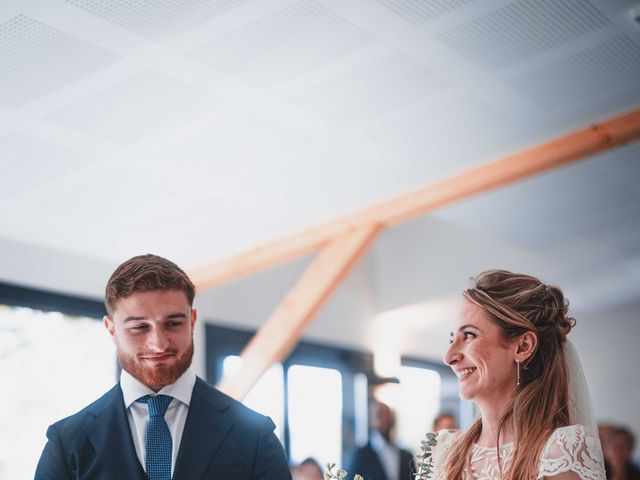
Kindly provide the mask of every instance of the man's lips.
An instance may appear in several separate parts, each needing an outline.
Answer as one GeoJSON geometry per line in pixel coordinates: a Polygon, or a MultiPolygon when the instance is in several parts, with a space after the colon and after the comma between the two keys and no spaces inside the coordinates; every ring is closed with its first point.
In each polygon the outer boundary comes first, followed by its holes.
{"type": "Polygon", "coordinates": [[[160,354],[153,354],[143,355],[139,357],[143,360],[154,362],[160,362],[168,360],[174,356],[176,354],[172,353],[164,353],[160,354]]]}

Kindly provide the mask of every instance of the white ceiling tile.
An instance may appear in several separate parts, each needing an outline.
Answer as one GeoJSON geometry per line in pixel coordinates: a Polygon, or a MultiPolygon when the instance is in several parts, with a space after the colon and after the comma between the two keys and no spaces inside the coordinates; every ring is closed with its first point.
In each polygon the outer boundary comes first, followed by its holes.
{"type": "Polygon", "coordinates": [[[514,89],[544,109],[572,109],[586,102],[592,102],[602,97],[611,97],[633,91],[640,92],[640,46],[627,36],[623,35],[610,39],[595,47],[583,50],[545,67],[531,71],[507,81],[514,89]]]}
{"type": "MultiPolygon", "coordinates": [[[[555,170],[480,196],[463,203],[447,207],[436,213],[437,217],[460,226],[495,236],[504,240],[528,249],[553,255],[554,251],[570,251],[582,242],[599,243],[601,254],[606,254],[620,246],[631,250],[640,248],[639,236],[634,234],[640,231],[640,190],[637,182],[640,177],[640,168],[637,160],[640,153],[640,147],[636,144],[566,167],[555,170]]],[[[583,258],[582,262],[594,260],[583,258]]]]}
{"type": "Polygon", "coordinates": [[[436,178],[453,174],[508,153],[523,142],[524,135],[521,124],[491,107],[483,101],[465,95],[464,97],[450,97],[447,102],[433,106],[425,105],[406,112],[388,124],[381,123],[376,128],[366,132],[370,142],[374,145],[385,162],[393,162],[393,171],[397,176],[403,173],[418,182],[430,183],[436,178]]]}
{"type": "Polygon", "coordinates": [[[277,124],[272,121],[226,111],[221,111],[213,115],[204,127],[164,146],[157,156],[157,161],[164,162],[173,166],[187,166],[198,171],[203,175],[209,175],[216,184],[228,184],[233,181],[241,181],[242,178],[277,169],[283,159],[273,152],[283,146],[302,140],[300,134],[277,124]]]}
{"type": "Polygon", "coordinates": [[[326,81],[296,95],[292,100],[310,114],[334,122],[352,123],[359,124],[381,116],[388,115],[400,109],[418,104],[446,90],[449,86],[448,81],[424,65],[399,52],[393,52],[337,78],[326,81]]]}
{"type": "Polygon", "coordinates": [[[149,135],[167,133],[210,111],[214,104],[211,98],[191,86],[176,81],[157,71],[147,70],[120,81],[111,87],[48,115],[46,120],[118,145],[127,145],[138,141],[149,135]]]}
{"type": "MultiPolygon", "coordinates": [[[[0,2],[0,198],[0,238],[116,261],[144,250],[175,255],[197,265],[449,177],[465,169],[542,142],[640,105],[637,47],[640,33],[625,13],[632,0],[601,2],[590,0],[382,0],[371,2],[359,0],[207,0],[125,1],[72,0],[53,2],[0,2]]],[[[619,149],[603,156],[602,169],[575,170],[555,181],[513,185],[513,194],[488,203],[468,199],[468,211],[444,211],[465,235],[500,236],[525,247],[514,250],[545,259],[545,268],[576,271],[575,284],[593,272],[612,272],[637,260],[640,243],[638,150],[619,149]]],[[[444,235],[436,254],[444,264],[459,258],[444,235]]],[[[486,258],[500,258],[500,246],[486,258]]]]}
{"type": "Polygon", "coordinates": [[[37,205],[36,209],[42,216],[42,221],[46,222],[57,217],[62,225],[69,224],[75,221],[82,221],[84,229],[88,231],[115,231],[135,224],[137,218],[149,211],[162,210],[165,204],[181,201],[182,197],[188,197],[193,194],[185,178],[180,175],[169,175],[170,171],[160,166],[155,166],[147,162],[132,162],[128,164],[115,167],[104,165],[87,172],[83,175],[65,183],[65,189],[47,190],[32,200],[31,206],[37,205]],[[89,221],[94,216],[99,222],[89,221]]]}
{"type": "Polygon", "coordinates": [[[42,187],[56,177],[60,177],[95,159],[70,150],[54,144],[20,134],[5,134],[0,137],[0,199],[6,200],[15,195],[19,195],[42,187]]]}
{"type": "Polygon", "coordinates": [[[361,49],[374,42],[375,38],[330,10],[311,0],[300,0],[259,20],[214,40],[190,52],[192,58],[210,67],[251,84],[262,85],[286,80],[315,67],[361,49]]]}
{"type": "Polygon", "coordinates": [[[408,21],[414,24],[420,24],[428,21],[456,10],[478,0],[432,0],[428,1],[420,0],[377,0],[408,21]]]}
{"type": "Polygon", "coordinates": [[[107,2],[100,0],[65,0],[69,3],[130,31],[152,40],[163,40],[224,13],[248,1],[249,0],[179,0],[161,1],[135,0],[114,0],[107,2]]]}
{"type": "Polygon", "coordinates": [[[24,15],[20,15],[0,24],[0,104],[12,108],[19,107],[61,88],[88,75],[104,68],[118,60],[115,54],[56,28],[24,15]]]}
{"type": "Polygon", "coordinates": [[[585,36],[592,32],[608,27],[611,23],[589,0],[518,0],[479,17],[470,19],[437,35],[439,41],[477,65],[488,70],[493,70],[519,62],[585,36]]]}

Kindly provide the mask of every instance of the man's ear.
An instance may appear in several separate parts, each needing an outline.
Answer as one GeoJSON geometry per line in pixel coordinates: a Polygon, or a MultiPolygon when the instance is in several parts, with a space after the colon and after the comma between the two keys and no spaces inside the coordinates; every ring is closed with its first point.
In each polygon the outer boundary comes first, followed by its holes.
{"type": "Polygon", "coordinates": [[[197,311],[196,309],[192,309],[191,312],[191,325],[192,331],[194,327],[197,319],[197,311]]]}
{"type": "Polygon", "coordinates": [[[516,346],[516,354],[515,359],[521,363],[525,363],[535,352],[537,345],[538,340],[536,335],[532,332],[528,331],[521,336],[517,341],[516,346]]]}
{"type": "Polygon", "coordinates": [[[107,315],[106,314],[103,318],[103,323],[105,327],[108,331],[114,342],[115,340],[115,328],[113,320],[107,315]]]}

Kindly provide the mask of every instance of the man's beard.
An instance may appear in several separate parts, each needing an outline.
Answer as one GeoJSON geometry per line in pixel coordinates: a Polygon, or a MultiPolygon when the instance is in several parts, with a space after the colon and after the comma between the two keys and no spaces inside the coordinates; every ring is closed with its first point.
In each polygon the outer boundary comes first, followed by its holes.
{"type": "MultiPolygon", "coordinates": [[[[123,369],[129,373],[135,378],[156,392],[168,385],[172,384],[188,369],[191,364],[194,351],[193,340],[187,349],[179,356],[175,360],[171,365],[159,365],[155,367],[145,366],[139,356],[129,356],[118,351],[118,355],[119,361],[123,369]]],[[[168,349],[167,353],[175,353],[175,350],[168,349]]]]}

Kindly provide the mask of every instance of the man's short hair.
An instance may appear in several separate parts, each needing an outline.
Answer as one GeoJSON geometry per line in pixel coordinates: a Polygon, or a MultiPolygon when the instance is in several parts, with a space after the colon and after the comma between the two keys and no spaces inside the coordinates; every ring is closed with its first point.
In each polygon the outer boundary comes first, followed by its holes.
{"type": "Polygon", "coordinates": [[[121,264],[112,274],[107,284],[105,292],[105,306],[108,314],[111,316],[118,300],[129,296],[135,293],[159,290],[173,290],[182,291],[186,296],[190,306],[192,306],[195,293],[195,287],[184,271],[172,262],[164,258],[151,254],[147,254],[134,257],[121,264]]]}

